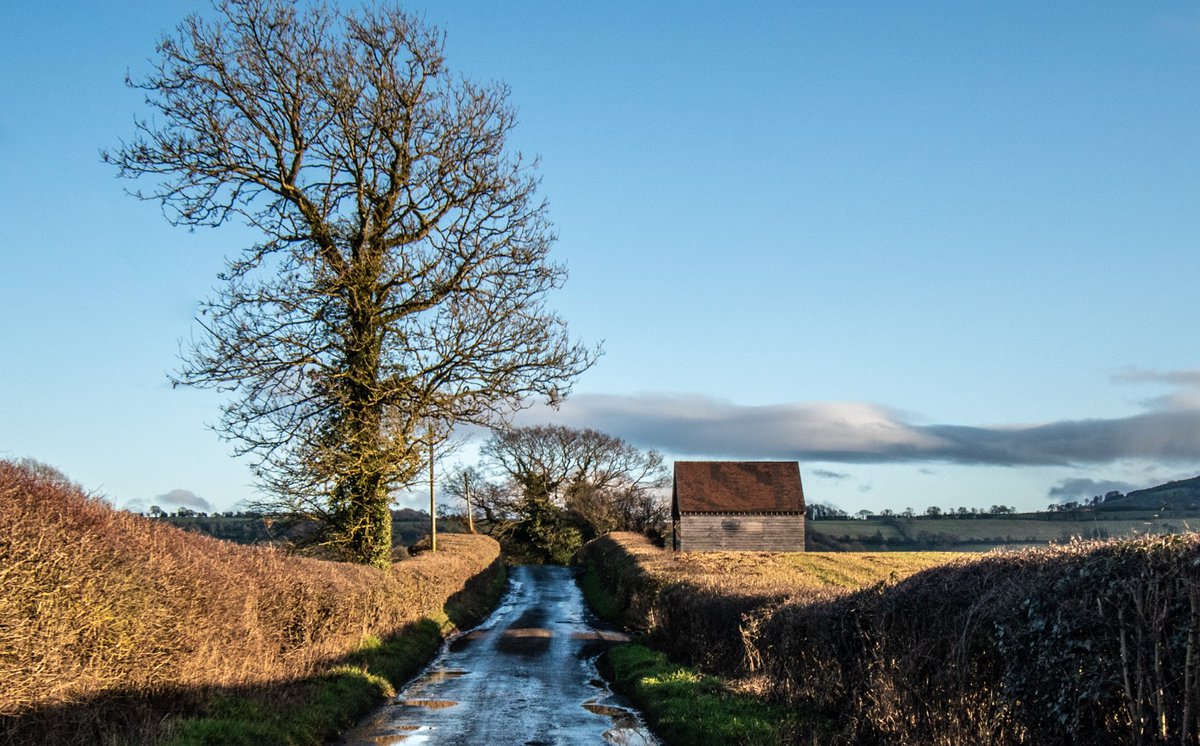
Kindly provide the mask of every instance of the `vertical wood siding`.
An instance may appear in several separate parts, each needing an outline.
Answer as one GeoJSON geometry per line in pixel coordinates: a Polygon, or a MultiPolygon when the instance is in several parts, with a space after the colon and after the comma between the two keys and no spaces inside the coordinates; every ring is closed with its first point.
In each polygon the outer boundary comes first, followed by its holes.
{"type": "Polygon", "coordinates": [[[678,527],[678,549],[682,551],[805,551],[804,515],[686,514],[680,517],[678,527]]]}

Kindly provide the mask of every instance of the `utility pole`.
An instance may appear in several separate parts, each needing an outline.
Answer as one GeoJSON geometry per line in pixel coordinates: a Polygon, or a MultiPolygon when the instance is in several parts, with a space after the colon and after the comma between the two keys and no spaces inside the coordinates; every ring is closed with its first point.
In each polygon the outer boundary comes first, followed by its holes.
{"type": "Polygon", "coordinates": [[[429,450],[429,485],[430,507],[431,529],[431,552],[437,552],[437,528],[434,483],[434,461],[435,457],[434,446],[434,438],[432,426],[430,423],[428,426],[429,450]]]}
{"type": "Polygon", "coordinates": [[[463,475],[464,489],[464,493],[466,504],[468,523],[468,527],[469,533],[474,534],[475,530],[473,522],[473,514],[471,502],[471,497],[470,484],[468,474],[464,471],[463,475]]]}

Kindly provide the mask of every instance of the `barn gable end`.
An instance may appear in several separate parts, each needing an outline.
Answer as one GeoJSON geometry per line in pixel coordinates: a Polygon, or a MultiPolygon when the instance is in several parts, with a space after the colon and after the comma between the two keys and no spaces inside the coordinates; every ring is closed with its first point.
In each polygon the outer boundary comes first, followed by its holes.
{"type": "Polygon", "coordinates": [[[674,549],[684,551],[742,550],[755,551],[804,551],[804,496],[797,462],[676,462],[672,504],[674,549]]]}

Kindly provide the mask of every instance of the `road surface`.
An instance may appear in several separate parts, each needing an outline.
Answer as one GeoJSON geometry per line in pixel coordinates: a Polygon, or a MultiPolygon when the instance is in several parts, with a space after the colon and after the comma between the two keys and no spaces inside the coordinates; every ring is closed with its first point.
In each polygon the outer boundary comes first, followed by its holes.
{"type": "Polygon", "coordinates": [[[595,617],[586,607],[571,568],[554,566],[521,566],[510,569],[510,586],[499,608],[479,627],[451,641],[432,664],[388,705],[341,740],[344,746],[435,744],[441,746],[540,746],[586,744],[658,744],[635,712],[611,693],[596,671],[595,658],[623,634],[598,629],[595,617]]]}

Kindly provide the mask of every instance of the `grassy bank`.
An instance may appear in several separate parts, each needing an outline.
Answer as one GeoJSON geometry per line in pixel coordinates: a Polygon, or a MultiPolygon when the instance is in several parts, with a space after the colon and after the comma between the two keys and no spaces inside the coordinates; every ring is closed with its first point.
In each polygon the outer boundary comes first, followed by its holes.
{"type": "Polygon", "coordinates": [[[398,676],[434,649],[441,629],[452,622],[445,611],[466,618],[501,570],[497,544],[485,537],[445,536],[437,552],[401,561],[387,570],[292,557],[271,550],[228,544],[115,510],[56,477],[0,461],[0,692],[0,737],[14,743],[151,743],[170,738],[192,738],[192,742],[228,742],[201,732],[237,715],[263,729],[271,723],[257,711],[311,713],[311,721],[280,742],[319,742],[330,726],[353,718],[361,707],[322,706],[324,702],[377,701],[398,676]],[[209,717],[210,726],[184,724],[197,716],[209,717]]]}
{"type": "Polygon", "coordinates": [[[161,742],[170,746],[260,746],[264,743],[281,744],[323,744],[332,736],[347,728],[394,695],[398,686],[416,673],[436,652],[442,640],[442,630],[434,620],[423,620],[385,642],[370,640],[360,649],[347,657],[347,661],[309,679],[278,687],[263,687],[233,695],[228,693],[212,696],[203,706],[204,715],[177,717],[161,735],[161,742]]]}
{"type": "Polygon", "coordinates": [[[180,718],[163,735],[163,746],[260,746],[264,743],[319,745],[351,726],[392,697],[437,654],[446,633],[475,625],[493,609],[507,586],[504,564],[497,561],[486,571],[468,581],[462,590],[447,598],[443,611],[405,628],[402,632],[383,641],[370,637],[343,662],[308,680],[244,692],[240,697],[218,696],[208,702],[204,715],[180,718]]]}
{"type": "Polygon", "coordinates": [[[658,553],[635,537],[612,537],[589,544],[584,553],[605,584],[639,609],[653,645],[707,672],[738,681],[764,699],[829,723],[788,737],[803,742],[918,744],[995,743],[1194,743],[1200,735],[1200,536],[1190,535],[1089,543],[963,558],[857,590],[827,586],[789,593],[760,582],[738,580],[747,573],[735,570],[726,581],[695,582],[669,572],[672,565],[686,567],[691,559],[658,553]]]}
{"type": "Polygon", "coordinates": [[[768,744],[793,742],[802,730],[819,729],[819,724],[805,723],[793,709],[732,691],[721,681],[670,661],[666,656],[643,645],[632,643],[616,647],[607,652],[602,665],[614,688],[634,701],[654,732],[668,744],[702,744],[715,746],[741,744],[768,744]]]}

